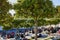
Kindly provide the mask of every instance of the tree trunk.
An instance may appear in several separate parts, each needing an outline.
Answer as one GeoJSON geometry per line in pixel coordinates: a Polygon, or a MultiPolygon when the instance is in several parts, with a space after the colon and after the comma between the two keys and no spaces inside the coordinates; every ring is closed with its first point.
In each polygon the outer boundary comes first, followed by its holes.
{"type": "Polygon", "coordinates": [[[56,28],[56,23],[55,26],[56,28]]]}
{"type": "Polygon", "coordinates": [[[37,23],[38,25],[37,19],[36,17],[35,22],[35,29],[34,27],[35,35],[35,40],[37,40],[37,25],[38,27],[37,23]]]}
{"type": "Polygon", "coordinates": [[[50,26],[51,28],[51,23],[50,26]]]}
{"type": "Polygon", "coordinates": [[[37,40],[37,27],[35,25],[35,40],[37,40]]]}

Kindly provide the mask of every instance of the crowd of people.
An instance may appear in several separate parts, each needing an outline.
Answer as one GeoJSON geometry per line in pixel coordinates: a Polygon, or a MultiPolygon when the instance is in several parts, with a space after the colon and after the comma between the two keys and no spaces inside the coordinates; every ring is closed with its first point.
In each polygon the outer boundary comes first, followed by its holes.
{"type": "MultiPolygon", "coordinates": [[[[16,32],[16,33],[15,32],[7,33],[6,32],[0,32],[0,39],[2,37],[3,39],[15,38],[17,40],[23,39],[23,40],[30,40],[30,39],[34,39],[35,35],[34,29],[31,30],[25,30],[25,32],[22,33],[20,33],[20,31],[18,30],[19,32],[16,32]]],[[[49,28],[41,27],[41,28],[38,28],[38,30],[37,30],[37,38],[41,38],[42,37],[42,38],[48,37],[48,36],[52,36],[55,37],[55,38],[52,39],[57,39],[57,38],[59,39],[60,38],[60,27],[48,27],[49,28]],[[56,38],[56,37],[58,37],[56,38]]]]}

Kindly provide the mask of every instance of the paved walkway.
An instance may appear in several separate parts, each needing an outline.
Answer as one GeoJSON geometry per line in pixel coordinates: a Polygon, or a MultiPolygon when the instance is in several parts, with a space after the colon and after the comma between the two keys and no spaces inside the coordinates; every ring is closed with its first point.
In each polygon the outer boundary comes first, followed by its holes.
{"type": "MultiPolygon", "coordinates": [[[[1,40],[16,40],[13,38],[9,38],[11,39],[0,39],[1,40]]],[[[38,38],[38,40],[45,40],[45,38],[38,38]]],[[[51,40],[53,39],[49,39],[47,40],[51,40]]],[[[36,39],[31,39],[34,40],[36,39]]]]}
{"type": "MultiPolygon", "coordinates": [[[[47,40],[43,38],[42,38],[38,38],[38,40],[47,40]]],[[[49,40],[53,40],[51,39],[46,39],[49,40]]],[[[33,40],[35,40],[34,38],[33,40]]]]}
{"type": "Polygon", "coordinates": [[[16,40],[14,38],[6,39],[0,38],[0,40],[16,40]]]}

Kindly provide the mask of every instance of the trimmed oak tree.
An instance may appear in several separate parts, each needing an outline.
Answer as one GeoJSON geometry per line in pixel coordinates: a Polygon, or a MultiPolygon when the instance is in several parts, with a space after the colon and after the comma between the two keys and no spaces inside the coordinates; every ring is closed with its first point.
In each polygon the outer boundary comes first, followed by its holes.
{"type": "MultiPolygon", "coordinates": [[[[35,35],[35,40],[37,40],[37,33],[38,21],[40,19],[49,18],[53,18],[56,13],[55,7],[53,6],[52,1],[48,0],[25,0],[21,3],[22,0],[17,3],[19,4],[16,4],[14,8],[15,8],[17,13],[16,12],[16,17],[21,18],[23,17],[28,19],[29,17],[29,19],[32,18],[34,19],[34,23],[33,26],[35,26],[35,33],[36,37],[35,35]]],[[[40,22],[41,22],[41,21],[40,20],[40,22]]],[[[44,24],[43,23],[43,25],[44,25],[44,24]]]]}

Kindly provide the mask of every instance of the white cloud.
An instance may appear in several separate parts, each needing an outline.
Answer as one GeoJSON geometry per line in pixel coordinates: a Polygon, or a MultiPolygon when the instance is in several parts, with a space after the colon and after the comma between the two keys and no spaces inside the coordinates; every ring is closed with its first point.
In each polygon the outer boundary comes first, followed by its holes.
{"type": "Polygon", "coordinates": [[[8,0],[9,3],[13,5],[17,3],[17,0],[8,0]]]}

